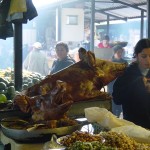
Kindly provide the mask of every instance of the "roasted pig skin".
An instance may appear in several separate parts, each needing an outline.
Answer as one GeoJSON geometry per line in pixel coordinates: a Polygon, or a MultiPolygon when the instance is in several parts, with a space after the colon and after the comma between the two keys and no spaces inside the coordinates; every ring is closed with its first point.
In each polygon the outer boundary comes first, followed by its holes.
{"type": "Polygon", "coordinates": [[[126,64],[122,63],[115,63],[110,61],[98,59],[98,58],[92,58],[92,62],[95,59],[95,63],[91,63],[89,59],[93,56],[93,52],[86,60],[84,59],[54,74],[50,75],[49,75],[43,80],[39,83],[27,89],[26,93],[24,94],[30,97],[38,95],[42,95],[50,92],[55,87],[58,80],[60,80],[68,84],[67,85],[66,87],[68,92],[73,98],[73,102],[80,101],[90,99],[98,96],[101,95],[100,89],[103,87],[122,74],[126,67],[126,64]],[[88,59],[88,64],[87,62],[88,59]]]}

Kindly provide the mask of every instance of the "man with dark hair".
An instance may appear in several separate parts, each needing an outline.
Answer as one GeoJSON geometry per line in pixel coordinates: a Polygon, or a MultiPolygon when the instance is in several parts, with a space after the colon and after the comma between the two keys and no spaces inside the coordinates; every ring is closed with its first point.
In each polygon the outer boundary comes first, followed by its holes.
{"type": "Polygon", "coordinates": [[[63,69],[64,69],[69,66],[75,63],[75,60],[68,55],[69,49],[67,44],[63,42],[59,42],[59,44],[58,42],[55,48],[57,56],[58,57],[57,60],[56,60],[53,62],[52,67],[50,73],[51,74],[53,74],[63,69]]]}

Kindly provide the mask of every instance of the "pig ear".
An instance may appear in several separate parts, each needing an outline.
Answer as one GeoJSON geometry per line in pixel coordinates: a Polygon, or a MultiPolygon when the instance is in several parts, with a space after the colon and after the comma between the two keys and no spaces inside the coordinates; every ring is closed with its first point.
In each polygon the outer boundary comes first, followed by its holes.
{"type": "Polygon", "coordinates": [[[79,56],[80,60],[83,60],[86,56],[86,49],[85,49],[81,47],[80,49],[79,47],[78,53],[79,51],[79,56]]]}
{"type": "Polygon", "coordinates": [[[82,47],[80,47],[78,51],[78,52],[82,52],[86,53],[86,49],[82,47]]]}
{"type": "Polygon", "coordinates": [[[86,51],[85,49],[81,47],[78,51],[79,52],[79,56],[80,60],[88,64],[89,67],[92,68],[96,66],[96,62],[95,55],[94,53],[90,51],[86,51]]]}
{"type": "Polygon", "coordinates": [[[94,68],[96,67],[96,61],[95,54],[93,53],[94,52],[88,51],[86,56],[87,58],[86,59],[89,66],[89,67],[94,68]]]}

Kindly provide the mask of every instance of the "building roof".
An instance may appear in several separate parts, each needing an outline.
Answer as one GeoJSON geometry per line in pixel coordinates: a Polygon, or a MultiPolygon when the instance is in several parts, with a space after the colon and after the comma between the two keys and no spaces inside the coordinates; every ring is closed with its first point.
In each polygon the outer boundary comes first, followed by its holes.
{"type": "MultiPolygon", "coordinates": [[[[124,20],[126,21],[127,19],[140,18],[141,16],[141,12],[143,12],[143,15],[146,16],[147,6],[147,1],[145,0],[96,0],[95,3],[95,21],[98,22],[107,21],[107,17],[109,16],[109,20],[124,20]]],[[[91,7],[91,4],[89,2],[85,2],[85,6],[87,9],[88,11],[91,7]]],[[[86,15],[88,19],[88,12],[86,15]]],[[[85,8],[85,12],[86,14],[86,10],[85,8]]]]}
{"type": "MultiPolygon", "coordinates": [[[[98,22],[96,23],[107,21],[108,16],[109,16],[109,20],[124,20],[136,18],[141,18],[142,14],[141,16],[142,13],[144,17],[146,17],[147,7],[147,0],[95,0],[95,22],[98,22]]],[[[85,19],[90,20],[91,16],[91,0],[56,0],[56,1],[46,6],[47,8],[50,7],[57,7],[61,5],[61,7],[70,8],[74,7],[75,8],[83,8],[84,10],[85,15],[85,19]]]]}

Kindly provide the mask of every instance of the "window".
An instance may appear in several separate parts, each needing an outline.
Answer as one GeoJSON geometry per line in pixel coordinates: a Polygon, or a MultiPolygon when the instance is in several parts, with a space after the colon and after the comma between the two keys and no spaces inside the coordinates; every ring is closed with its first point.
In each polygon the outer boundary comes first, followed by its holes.
{"type": "Polygon", "coordinates": [[[67,18],[67,25],[78,25],[78,16],[76,15],[68,15],[67,18]]]}

